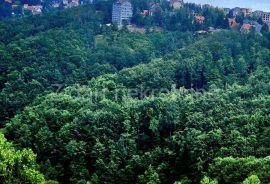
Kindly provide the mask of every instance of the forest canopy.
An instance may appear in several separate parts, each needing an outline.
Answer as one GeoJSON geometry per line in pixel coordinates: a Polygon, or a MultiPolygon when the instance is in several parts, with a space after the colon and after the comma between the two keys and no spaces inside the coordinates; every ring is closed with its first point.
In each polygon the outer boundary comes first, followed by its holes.
{"type": "MultiPolygon", "coordinates": [[[[184,184],[199,183],[203,184],[232,183],[256,184],[270,182],[270,130],[269,126],[270,120],[270,32],[258,33],[252,32],[245,34],[235,31],[223,31],[211,34],[197,35],[188,28],[179,29],[173,22],[168,23],[165,14],[163,19],[168,25],[162,23],[163,31],[148,31],[144,33],[130,32],[126,29],[118,30],[115,25],[107,26],[108,14],[105,4],[88,5],[57,12],[0,22],[0,120],[1,124],[0,145],[0,181],[4,183],[94,183],[133,183],[150,184],[169,183],[184,184]]],[[[216,21],[222,16],[218,10],[211,9],[209,17],[214,16],[216,21]]],[[[181,9],[175,16],[185,17],[181,9]]],[[[138,3],[137,9],[143,8],[143,4],[138,3]]]]}

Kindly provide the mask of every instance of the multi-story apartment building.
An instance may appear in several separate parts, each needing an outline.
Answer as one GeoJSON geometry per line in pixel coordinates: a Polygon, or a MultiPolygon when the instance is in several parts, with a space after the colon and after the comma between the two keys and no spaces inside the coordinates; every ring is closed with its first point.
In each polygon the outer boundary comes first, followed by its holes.
{"type": "Polygon", "coordinates": [[[252,13],[254,14],[253,15],[257,18],[262,18],[262,20],[265,24],[266,23],[270,22],[270,12],[256,11],[252,13]]]}
{"type": "Polygon", "coordinates": [[[119,0],[113,3],[112,14],[112,22],[114,22],[120,25],[121,25],[124,20],[128,21],[129,23],[132,16],[132,7],[131,3],[127,0],[119,0]]]}
{"type": "Polygon", "coordinates": [[[263,12],[261,16],[263,21],[263,22],[268,23],[266,22],[270,22],[270,12],[263,12]]]}

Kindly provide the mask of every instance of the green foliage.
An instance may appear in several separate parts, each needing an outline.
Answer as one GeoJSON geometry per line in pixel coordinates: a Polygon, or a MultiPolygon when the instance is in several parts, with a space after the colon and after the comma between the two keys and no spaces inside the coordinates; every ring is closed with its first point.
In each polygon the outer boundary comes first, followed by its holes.
{"type": "MultiPolygon", "coordinates": [[[[3,145],[10,145],[3,149],[3,157],[10,165],[3,165],[4,178],[7,182],[16,181],[43,183],[46,179],[63,183],[172,183],[179,181],[184,184],[197,183],[237,183],[258,181],[254,174],[264,183],[270,182],[269,174],[270,136],[269,124],[270,120],[270,104],[269,91],[270,65],[269,34],[242,34],[235,32],[224,32],[203,36],[193,37],[191,33],[171,32],[132,33],[124,31],[118,32],[115,28],[103,25],[109,17],[101,11],[110,11],[108,2],[97,2],[96,8],[91,5],[62,12],[0,23],[0,90],[0,118],[6,138],[23,151],[17,151],[3,138],[3,145]],[[38,166],[35,162],[35,156],[30,148],[37,154],[37,160],[44,175],[40,174],[38,166]],[[10,152],[6,158],[6,152],[10,152]]],[[[169,30],[180,30],[199,29],[214,22],[220,27],[224,16],[218,9],[205,9],[189,3],[166,20],[166,11],[161,10],[153,16],[153,24],[165,27],[169,30]],[[190,25],[186,10],[193,9],[212,20],[204,25],[190,25]],[[178,20],[186,22],[182,26],[178,20]]],[[[137,12],[146,5],[135,1],[137,12]]],[[[162,9],[168,7],[168,3],[162,2],[162,9]]]]}
{"type": "Polygon", "coordinates": [[[38,169],[38,165],[36,163],[36,155],[29,149],[24,149],[20,151],[16,150],[11,143],[7,142],[7,141],[2,133],[0,133],[0,161],[1,159],[0,166],[0,177],[1,183],[5,184],[14,183],[31,183],[36,184],[41,183],[45,183],[45,181],[44,176],[40,173],[38,169]]]}
{"type": "MultiPolygon", "coordinates": [[[[207,92],[198,92],[182,89],[165,94],[157,94],[151,98],[137,99],[126,96],[128,91],[124,86],[113,81],[117,75],[107,75],[91,81],[88,86],[71,87],[58,94],[53,93],[37,99],[34,103],[19,114],[5,127],[7,138],[14,140],[19,147],[30,147],[37,152],[38,158],[44,162],[49,159],[51,163],[51,169],[44,170],[46,176],[52,175],[52,170],[56,170],[56,178],[51,178],[63,182],[88,181],[134,183],[140,181],[144,183],[151,182],[159,182],[164,183],[178,181],[186,175],[193,180],[198,181],[198,176],[203,176],[205,165],[214,159],[214,163],[210,166],[209,177],[230,183],[243,180],[254,172],[264,181],[268,181],[267,168],[255,160],[254,165],[249,162],[232,162],[213,158],[229,156],[242,157],[259,154],[268,155],[270,150],[264,149],[264,142],[260,136],[267,126],[269,110],[268,105],[270,100],[268,94],[269,86],[258,91],[256,85],[251,82],[255,76],[262,76],[269,77],[269,68],[263,71],[257,70],[247,81],[246,85],[237,85],[229,86],[224,89],[212,88],[207,92]],[[98,93],[93,97],[94,92],[106,88],[105,94],[98,93]],[[235,167],[245,169],[238,173],[233,172],[235,167]],[[117,93],[119,98],[114,98],[117,93]],[[257,148],[261,152],[256,152],[257,148]],[[263,168],[267,170],[259,170],[263,168]]],[[[262,86],[266,85],[268,81],[260,80],[262,86]]]]}
{"type": "Polygon", "coordinates": [[[269,157],[261,158],[250,157],[242,158],[238,158],[226,157],[224,158],[216,158],[209,168],[209,173],[210,173],[214,176],[220,181],[224,183],[236,183],[240,181],[245,181],[242,183],[260,183],[259,177],[263,183],[268,183],[266,182],[270,181],[269,174],[270,170],[269,163],[269,157]],[[237,172],[235,172],[235,168],[237,168],[237,172]]]}
{"type": "Polygon", "coordinates": [[[142,176],[141,174],[138,178],[138,179],[140,183],[151,184],[159,184],[160,182],[159,176],[152,167],[151,164],[142,176]]]}
{"type": "Polygon", "coordinates": [[[205,176],[201,181],[200,183],[203,184],[217,184],[219,183],[215,180],[212,180],[209,178],[205,176]]]}
{"type": "Polygon", "coordinates": [[[201,7],[203,6],[188,3],[184,4],[180,9],[173,10],[169,5],[168,1],[156,1],[157,5],[152,15],[153,16],[147,15],[143,15],[140,13],[144,10],[151,9],[151,2],[147,1],[140,2],[142,0],[133,0],[132,2],[134,9],[134,15],[132,19],[132,22],[139,26],[151,27],[152,26],[157,26],[161,27],[166,30],[171,31],[184,31],[182,32],[188,31],[207,30],[209,26],[220,28],[228,28],[227,18],[223,10],[217,8],[211,7],[201,7]],[[194,13],[201,15],[205,17],[206,21],[203,23],[194,22],[194,13]]]}
{"type": "Polygon", "coordinates": [[[32,102],[37,96],[60,91],[67,86],[75,84],[87,84],[88,80],[109,73],[114,73],[124,68],[129,67],[143,63],[147,63],[153,58],[162,56],[171,51],[173,46],[167,44],[174,38],[174,46],[182,47],[186,44],[191,42],[192,34],[173,33],[162,33],[163,44],[159,44],[152,34],[146,35],[135,33],[130,33],[116,32],[110,27],[105,26],[100,27],[103,21],[92,5],[88,5],[66,11],[62,11],[58,13],[31,17],[10,21],[1,22],[0,25],[0,44],[1,61],[0,68],[0,108],[4,110],[0,113],[0,123],[3,124],[26,106],[32,102]]]}
{"type": "Polygon", "coordinates": [[[260,180],[259,179],[256,175],[251,175],[251,176],[244,180],[243,183],[244,184],[261,184],[260,180]]]}

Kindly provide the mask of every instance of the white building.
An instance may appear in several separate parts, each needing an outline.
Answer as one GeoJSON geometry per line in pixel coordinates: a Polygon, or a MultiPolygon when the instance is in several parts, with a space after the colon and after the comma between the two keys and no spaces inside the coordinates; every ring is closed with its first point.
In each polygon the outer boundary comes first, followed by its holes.
{"type": "Polygon", "coordinates": [[[132,11],[132,7],[131,3],[127,0],[119,0],[113,3],[112,14],[112,22],[114,22],[120,25],[121,23],[122,25],[123,20],[127,20],[125,21],[130,22],[130,20],[133,14],[132,11]]]}

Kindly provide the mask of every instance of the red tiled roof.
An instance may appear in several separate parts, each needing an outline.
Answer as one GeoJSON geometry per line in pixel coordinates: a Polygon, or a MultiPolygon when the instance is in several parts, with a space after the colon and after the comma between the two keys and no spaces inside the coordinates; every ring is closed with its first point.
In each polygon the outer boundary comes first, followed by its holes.
{"type": "Polygon", "coordinates": [[[244,23],[242,28],[245,30],[251,30],[252,29],[252,25],[248,23],[244,23]]]}
{"type": "Polygon", "coordinates": [[[199,21],[204,21],[206,19],[204,18],[206,17],[197,15],[196,17],[195,15],[195,19],[199,21]]]}
{"type": "Polygon", "coordinates": [[[149,14],[149,10],[143,10],[142,14],[143,12],[143,15],[145,15],[149,14]]]}
{"type": "Polygon", "coordinates": [[[204,16],[196,15],[194,17],[193,23],[196,22],[201,23],[199,24],[203,24],[205,20],[205,17],[204,16]]]}

